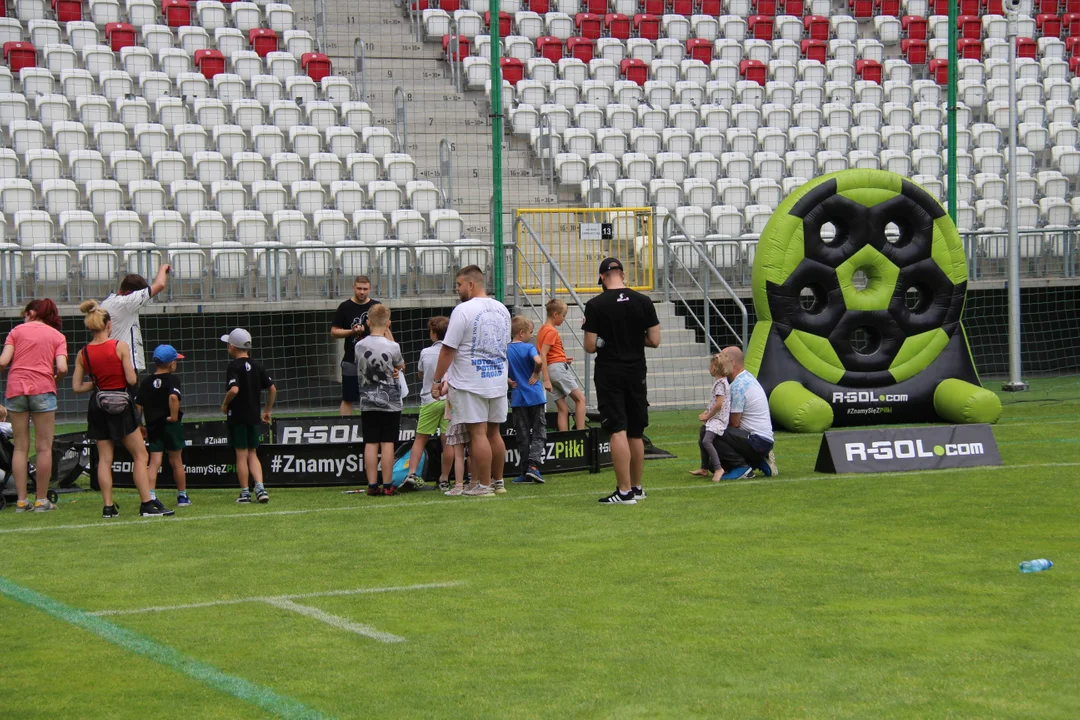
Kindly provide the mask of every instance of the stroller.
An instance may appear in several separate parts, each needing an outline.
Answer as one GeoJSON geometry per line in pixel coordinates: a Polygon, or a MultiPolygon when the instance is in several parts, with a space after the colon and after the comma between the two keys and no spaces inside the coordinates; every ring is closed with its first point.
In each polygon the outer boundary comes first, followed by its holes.
{"type": "MultiPolygon", "coordinates": [[[[75,484],[79,477],[89,469],[88,450],[84,436],[80,433],[75,435],[54,440],[53,449],[53,480],[47,496],[52,503],[57,502],[59,492],[76,492],[81,490],[75,484]]],[[[0,512],[4,509],[9,501],[17,496],[12,469],[12,462],[14,447],[11,438],[0,429],[0,512]]],[[[28,465],[28,487],[32,489],[36,480],[36,467],[31,461],[28,465]]]]}

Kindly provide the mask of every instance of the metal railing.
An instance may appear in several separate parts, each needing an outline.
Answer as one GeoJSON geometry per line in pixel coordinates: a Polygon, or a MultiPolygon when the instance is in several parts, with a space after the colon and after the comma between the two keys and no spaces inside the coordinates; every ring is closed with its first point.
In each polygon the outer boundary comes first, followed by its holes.
{"type": "Polygon", "coordinates": [[[542,114],[539,123],[539,132],[536,147],[536,152],[540,161],[541,181],[548,184],[549,192],[553,196],[556,192],[555,155],[553,151],[555,135],[551,118],[542,114]]]}
{"type": "Polygon", "coordinates": [[[362,39],[356,38],[354,42],[354,86],[358,99],[363,102],[367,102],[366,63],[366,44],[362,39]]]}
{"type": "MultiPolygon", "coordinates": [[[[538,268],[528,257],[534,253],[521,252],[520,244],[515,247],[515,262],[511,263],[516,269],[513,281],[513,299],[515,307],[525,307],[539,320],[539,325],[546,321],[545,301],[559,293],[565,293],[569,295],[573,304],[584,310],[585,305],[563,273],[558,263],[523,216],[514,221],[512,236],[516,238],[528,238],[545,260],[538,268]],[[527,292],[522,282],[522,273],[532,276],[540,286],[540,294],[527,292]]],[[[570,365],[571,370],[582,387],[586,400],[586,406],[590,405],[592,379],[591,370],[591,355],[584,350],[584,333],[569,323],[564,323],[561,329],[563,339],[571,338],[574,345],[581,348],[584,359],[583,377],[570,365]]]]}
{"type": "Polygon", "coordinates": [[[749,339],[748,313],[745,305],[714,263],[700,241],[691,235],[674,216],[668,215],[663,220],[656,252],[663,254],[663,278],[665,302],[671,302],[673,292],[678,302],[683,305],[689,315],[705,335],[706,343],[719,352],[722,348],[713,335],[715,317],[732,333],[743,348],[747,346],[749,339]],[[716,288],[727,295],[735,305],[741,318],[741,332],[735,329],[713,300],[713,292],[716,288]],[[673,269],[682,269],[681,275],[689,281],[690,287],[700,293],[703,303],[701,318],[673,278],[673,269]],[[674,228],[681,236],[671,235],[674,228]],[[700,282],[697,277],[699,270],[702,276],[700,282]],[[684,249],[690,252],[684,259],[684,249]],[[681,238],[675,243],[676,236],[681,238]]]}
{"type": "Polygon", "coordinates": [[[408,153],[408,135],[407,102],[408,96],[402,86],[397,86],[394,90],[394,134],[398,147],[398,152],[404,153],[408,153]]]}
{"type": "Polygon", "coordinates": [[[462,78],[463,66],[461,54],[461,45],[456,21],[451,18],[449,30],[449,39],[446,50],[445,59],[449,66],[450,74],[450,80],[453,85],[455,92],[462,93],[462,78]]]}
{"type": "Polygon", "coordinates": [[[442,201],[442,207],[451,209],[455,208],[453,181],[453,155],[451,143],[445,138],[439,141],[438,149],[439,169],[438,188],[442,201]]]}
{"type": "Polygon", "coordinates": [[[316,29],[316,35],[315,39],[317,48],[320,53],[328,53],[327,28],[326,19],[327,7],[326,0],[314,0],[314,14],[316,29]]]}

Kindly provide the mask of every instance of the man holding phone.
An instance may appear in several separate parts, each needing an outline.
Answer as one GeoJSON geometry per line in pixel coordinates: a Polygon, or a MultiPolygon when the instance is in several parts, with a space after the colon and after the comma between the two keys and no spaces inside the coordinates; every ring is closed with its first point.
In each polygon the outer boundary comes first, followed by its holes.
{"type": "Polygon", "coordinates": [[[381,303],[370,298],[371,283],[369,277],[361,275],[353,279],[353,296],[340,304],[335,313],[330,333],[334,339],[344,339],[344,353],[341,365],[342,383],[342,399],[340,405],[340,416],[351,416],[354,403],[359,401],[360,393],[354,351],[355,344],[368,335],[370,330],[367,319],[371,307],[381,303]]]}

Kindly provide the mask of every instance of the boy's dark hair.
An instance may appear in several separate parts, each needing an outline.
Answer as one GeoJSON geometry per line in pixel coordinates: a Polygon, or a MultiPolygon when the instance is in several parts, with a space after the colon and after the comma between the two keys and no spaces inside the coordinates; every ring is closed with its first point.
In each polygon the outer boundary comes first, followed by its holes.
{"type": "Polygon", "coordinates": [[[428,328],[430,332],[434,334],[437,340],[442,341],[445,337],[448,328],[449,318],[445,316],[435,316],[430,319],[428,323],[428,328]]]}
{"type": "Polygon", "coordinates": [[[150,287],[147,281],[143,276],[133,273],[125,276],[122,281],[119,288],[121,296],[150,287]]]}

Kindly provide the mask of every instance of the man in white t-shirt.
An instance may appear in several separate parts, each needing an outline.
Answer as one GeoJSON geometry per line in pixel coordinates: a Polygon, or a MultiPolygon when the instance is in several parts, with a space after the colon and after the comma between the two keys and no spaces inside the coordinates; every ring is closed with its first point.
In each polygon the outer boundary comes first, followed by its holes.
{"type": "Polygon", "coordinates": [[[139,372],[145,371],[147,367],[145,360],[141,330],[139,323],[139,313],[145,305],[165,288],[167,275],[170,270],[169,264],[163,264],[159,267],[153,283],[148,284],[145,278],[137,274],[129,274],[124,277],[118,291],[108,296],[100,305],[109,313],[112,323],[111,339],[125,342],[129,344],[135,369],[139,372]]]}
{"type": "Polygon", "coordinates": [[[730,416],[727,430],[714,443],[725,471],[722,479],[736,479],[752,477],[755,469],[770,477],[778,474],[773,451],[774,438],[768,399],[759,382],[745,369],[743,352],[740,348],[734,346],[723,349],[724,354],[732,361],[732,371],[730,377],[730,416]]]}
{"type": "MultiPolygon", "coordinates": [[[[508,403],[507,347],[510,341],[511,317],[505,306],[486,295],[482,270],[473,264],[464,268],[456,275],[457,290],[462,303],[453,310],[441,349],[434,378],[441,378],[449,371],[449,403],[451,407],[451,424],[465,424],[471,437],[469,447],[474,485],[464,491],[464,495],[479,496],[504,493],[503,468],[506,453],[499,426],[506,420],[508,403]]],[[[432,396],[437,399],[441,396],[441,384],[432,385],[432,396]]]]}

